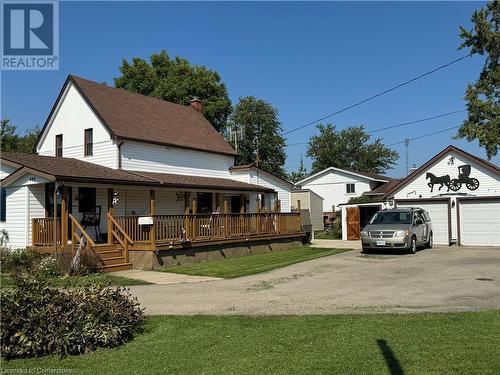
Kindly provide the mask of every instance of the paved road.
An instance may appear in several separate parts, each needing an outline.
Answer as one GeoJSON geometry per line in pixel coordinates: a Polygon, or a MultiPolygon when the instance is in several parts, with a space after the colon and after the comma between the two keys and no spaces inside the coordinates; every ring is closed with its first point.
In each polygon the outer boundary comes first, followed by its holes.
{"type": "Polygon", "coordinates": [[[138,297],[148,314],[328,314],[347,313],[468,311],[473,310],[500,308],[500,248],[481,248],[447,247],[421,251],[414,255],[364,255],[358,250],[321,258],[265,273],[231,280],[223,280],[199,283],[185,283],[169,285],[151,285],[131,287],[131,292],[138,297]]]}

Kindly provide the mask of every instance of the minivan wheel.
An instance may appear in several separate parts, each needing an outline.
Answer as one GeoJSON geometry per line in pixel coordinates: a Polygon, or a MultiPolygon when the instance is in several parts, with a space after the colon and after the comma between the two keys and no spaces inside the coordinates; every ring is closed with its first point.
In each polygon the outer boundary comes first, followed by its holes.
{"type": "Polygon", "coordinates": [[[415,237],[412,237],[411,239],[410,246],[409,250],[411,254],[415,254],[417,249],[416,248],[416,241],[415,237]]]}
{"type": "Polygon", "coordinates": [[[431,249],[432,249],[433,245],[433,234],[431,231],[428,242],[426,244],[426,248],[431,249]]]}

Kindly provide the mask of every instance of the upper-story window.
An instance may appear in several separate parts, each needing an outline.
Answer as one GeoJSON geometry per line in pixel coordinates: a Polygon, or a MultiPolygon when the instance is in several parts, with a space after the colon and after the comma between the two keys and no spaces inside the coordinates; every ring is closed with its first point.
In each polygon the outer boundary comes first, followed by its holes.
{"type": "Polygon", "coordinates": [[[58,134],[55,138],[55,156],[58,157],[62,157],[63,155],[63,136],[62,134],[58,134]]]}
{"type": "Polygon", "coordinates": [[[84,134],[84,156],[92,156],[93,154],[93,130],[94,129],[90,128],[89,129],[85,129],[84,134]]]}
{"type": "Polygon", "coordinates": [[[347,194],[351,194],[355,193],[355,184],[353,183],[347,183],[346,186],[346,192],[347,194]]]}

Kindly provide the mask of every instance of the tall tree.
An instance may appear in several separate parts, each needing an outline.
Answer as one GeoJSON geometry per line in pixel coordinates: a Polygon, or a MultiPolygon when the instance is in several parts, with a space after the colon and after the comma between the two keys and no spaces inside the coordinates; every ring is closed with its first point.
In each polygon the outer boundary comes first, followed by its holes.
{"type": "Polygon", "coordinates": [[[300,181],[308,176],[307,170],[304,164],[302,155],[301,155],[299,167],[297,171],[292,171],[288,176],[288,180],[294,183],[300,181]]]}
{"type": "Polygon", "coordinates": [[[370,135],[366,133],[363,126],[351,127],[337,131],[334,125],[330,124],[324,125],[321,124],[316,126],[318,127],[320,134],[310,138],[308,145],[308,150],[306,155],[314,159],[312,167],[312,173],[316,173],[328,167],[334,167],[354,170],[360,172],[383,173],[394,166],[399,156],[397,152],[387,147],[382,143],[381,139],[376,139],[373,143],[368,143],[370,139],[370,135]]]}
{"type": "Polygon", "coordinates": [[[11,124],[9,119],[2,119],[0,122],[0,147],[2,151],[7,152],[32,153],[38,137],[40,131],[39,127],[35,127],[27,130],[24,135],[20,135],[16,133],[17,129],[15,125],[11,124]]]}
{"type": "Polygon", "coordinates": [[[467,30],[460,26],[460,37],[464,40],[459,49],[469,48],[471,53],[487,56],[477,82],[467,85],[465,96],[467,102],[468,116],[461,126],[458,131],[457,138],[465,138],[469,141],[478,140],[481,147],[485,148],[489,159],[499,152],[500,142],[500,66],[499,62],[500,56],[500,2],[496,0],[489,3],[484,7],[474,12],[472,16],[473,29],[467,30]]]}
{"type": "Polygon", "coordinates": [[[114,79],[115,86],[130,91],[184,105],[189,105],[190,100],[197,97],[203,101],[203,114],[216,130],[223,131],[231,111],[231,104],[225,84],[221,82],[221,78],[218,73],[203,66],[192,65],[185,59],[180,57],[170,58],[163,49],[160,53],[152,55],[149,63],[141,58],[133,58],[131,63],[124,59],[120,68],[121,76],[114,79]]]}
{"type": "Polygon", "coordinates": [[[282,177],[286,177],[284,165],[286,159],[285,146],[285,141],[282,135],[281,123],[278,119],[278,112],[270,103],[252,96],[248,96],[239,98],[239,102],[235,107],[230,120],[230,126],[234,129],[239,129],[242,138],[238,140],[237,150],[239,154],[237,158],[238,164],[253,164],[264,170],[282,177]]]}

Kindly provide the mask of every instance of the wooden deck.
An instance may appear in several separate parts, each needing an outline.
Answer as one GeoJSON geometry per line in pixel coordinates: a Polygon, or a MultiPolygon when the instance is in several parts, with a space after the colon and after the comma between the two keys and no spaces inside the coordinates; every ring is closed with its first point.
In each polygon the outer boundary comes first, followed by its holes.
{"type": "Polygon", "coordinates": [[[300,213],[261,212],[259,213],[217,214],[153,215],[147,216],[152,224],[140,225],[140,216],[115,216],[107,213],[108,225],[107,243],[98,245],[81,226],[77,219],[68,213],[68,217],[71,222],[71,231],[69,235],[64,230],[61,237],[61,228],[68,225],[68,219],[41,218],[33,219],[32,232],[32,244],[34,248],[44,252],[54,252],[60,249],[70,247],[74,250],[80,243],[94,250],[102,260],[102,269],[106,271],[131,268],[128,257],[129,251],[153,251],[206,246],[219,244],[243,242],[255,239],[269,239],[295,237],[301,234],[300,213]]]}

